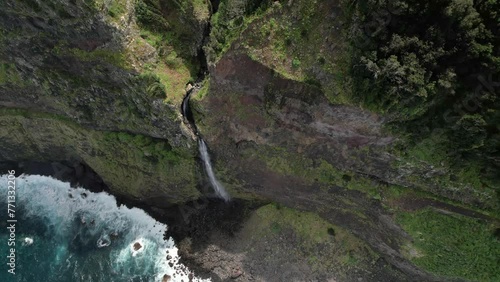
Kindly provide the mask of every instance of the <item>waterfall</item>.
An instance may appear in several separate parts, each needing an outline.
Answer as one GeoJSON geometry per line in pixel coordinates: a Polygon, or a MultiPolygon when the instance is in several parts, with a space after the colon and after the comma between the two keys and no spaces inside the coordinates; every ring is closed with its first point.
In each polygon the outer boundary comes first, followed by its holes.
{"type": "Polygon", "coordinates": [[[217,179],[215,176],[208,152],[208,150],[205,142],[200,136],[199,139],[199,148],[200,154],[204,164],[205,170],[212,186],[214,188],[216,195],[227,202],[231,200],[229,195],[223,186],[217,179]]]}
{"type": "Polygon", "coordinates": [[[231,199],[229,195],[221,183],[217,179],[215,176],[208,151],[207,146],[205,142],[199,134],[189,105],[190,98],[193,93],[195,88],[199,88],[199,86],[195,86],[195,87],[188,90],[182,102],[181,111],[186,120],[191,124],[192,129],[197,137],[198,137],[199,149],[200,154],[203,161],[204,167],[210,182],[217,196],[227,202],[231,199]]]}

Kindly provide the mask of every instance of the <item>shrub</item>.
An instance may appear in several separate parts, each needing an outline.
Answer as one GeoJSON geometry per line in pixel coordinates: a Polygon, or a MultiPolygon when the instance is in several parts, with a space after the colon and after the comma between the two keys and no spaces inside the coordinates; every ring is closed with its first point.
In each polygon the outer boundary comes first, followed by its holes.
{"type": "Polygon", "coordinates": [[[292,61],[292,67],[295,69],[299,68],[301,64],[300,60],[298,58],[294,58],[292,61]]]}

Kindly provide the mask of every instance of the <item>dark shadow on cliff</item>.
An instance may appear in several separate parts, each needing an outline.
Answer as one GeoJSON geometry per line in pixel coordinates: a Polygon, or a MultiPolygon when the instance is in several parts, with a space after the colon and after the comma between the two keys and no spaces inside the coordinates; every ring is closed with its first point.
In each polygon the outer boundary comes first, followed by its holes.
{"type": "Polygon", "coordinates": [[[73,187],[82,187],[92,192],[100,192],[109,190],[107,186],[102,179],[93,169],[83,162],[62,160],[64,161],[20,161],[22,162],[6,161],[0,162],[0,175],[6,174],[9,170],[15,170],[16,177],[22,174],[49,176],[64,182],[68,182],[73,187]]]}
{"type": "Polygon", "coordinates": [[[216,230],[228,236],[232,236],[239,231],[242,225],[252,211],[263,204],[239,199],[235,199],[227,203],[220,199],[214,198],[200,198],[198,200],[175,206],[164,210],[165,214],[161,219],[170,226],[165,237],[172,237],[178,242],[188,237],[193,239],[194,249],[201,250],[205,248],[209,242],[211,233],[216,230]]]}

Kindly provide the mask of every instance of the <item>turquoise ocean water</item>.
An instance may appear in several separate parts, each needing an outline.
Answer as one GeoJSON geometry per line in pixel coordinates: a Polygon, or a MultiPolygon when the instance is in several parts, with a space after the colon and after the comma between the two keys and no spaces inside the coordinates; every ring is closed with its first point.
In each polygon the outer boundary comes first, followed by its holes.
{"type": "MultiPolygon", "coordinates": [[[[156,221],[140,209],[118,206],[114,197],[105,193],[93,193],[81,188],[72,188],[66,183],[45,176],[21,176],[16,179],[15,236],[15,276],[7,271],[11,268],[8,264],[11,246],[8,245],[10,233],[7,212],[7,175],[0,177],[0,254],[0,281],[65,281],[101,281],[105,282],[120,281],[161,281],[167,274],[174,281],[189,281],[190,271],[178,262],[177,249],[171,239],[167,240],[163,239],[167,226],[156,221]]],[[[193,281],[202,281],[194,277],[193,281]]]]}

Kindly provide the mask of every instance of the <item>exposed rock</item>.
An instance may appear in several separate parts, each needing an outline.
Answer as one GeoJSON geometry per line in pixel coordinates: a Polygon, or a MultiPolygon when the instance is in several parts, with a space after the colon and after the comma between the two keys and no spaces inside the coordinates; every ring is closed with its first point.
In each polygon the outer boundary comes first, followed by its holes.
{"type": "MultiPolygon", "coordinates": [[[[83,1],[67,1],[55,0],[22,2],[9,0],[0,2],[0,42],[1,79],[0,88],[0,122],[2,129],[0,145],[4,149],[0,154],[0,162],[82,163],[86,165],[100,177],[101,183],[69,181],[95,190],[107,188],[116,195],[162,207],[174,202],[182,202],[200,196],[195,188],[196,177],[195,150],[191,149],[195,143],[180,129],[176,106],[150,95],[151,80],[138,72],[143,71],[139,65],[151,63],[151,55],[134,57],[136,44],[149,46],[148,54],[157,53],[140,35],[139,29],[135,21],[133,0],[118,4],[122,14],[111,17],[108,4],[90,5],[83,1]],[[180,170],[176,173],[166,171],[176,167],[180,170]],[[163,176],[158,176],[157,171],[165,171],[163,176]],[[29,16],[19,17],[19,13],[29,16]]],[[[206,19],[193,19],[186,27],[195,26],[196,37],[203,37],[204,26],[197,23],[206,19]]],[[[91,180],[92,175],[77,167],[70,167],[75,178],[91,180]]],[[[200,39],[195,39],[193,43],[193,49],[199,49],[200,39]]],[[[191,9],[184,13],[178,13],[178,17],[192,18],[187,14],[191,9]]],[[[177,8],[169,10],[172,14],[178,12],[177,8]]]]}
{"type": "Polygon", "coordinates": [[[234,269],[232,274],[231,277],[233,279],[235,279],[241,276],[244,273],[239,269],[234,269]]]}
{"type": "MultiPolygon", "coordinates": [[[[65,122],[55,119],[32,116],[1,115],[0,120],[0,125],[3,129],[0,133],[0,145],[3,149],[0,153],[0,160],[16,161],[31,160],[36,160],[42,163],[61,163],[61,161],[70,160],[87,164],[99,177],[93,181],[89,178],[79,183],[92,190],[107,189],[116,195],[132,200],[140,200],[153,206],[164,207],[170,204],[196,198],[199,194],[195,187],[195,172],[192,168],[196,167],[195,160],[185,156],[195,153],[191,149],[173,148],[164,140],[141,136],[131,135],[124,133],[115,133],[86,129],[70,122],[65,122]],[[148,151],[156,152],[154,157],[147,157],[143,154],[148,151]],[[100,177],[105,185],[97,184],[100,177]],[[173,162],[169,157],[174,157],[177,161],[173,162]],[[167,157],[159,157],[159,153],[167,157]]],[[[72,167],[58,166],[61,176],[72,175],[72,167]]],[[[72,180],[61,177],[64,181],[72,180]]]]}
{"type": "Polygon", "coordinates": [[[103,130],[121,130],[169,139],[179,133],[178,128],[170,120],[173,109],[166,106],[159,108],[154,106],[154,100],[145,93],[148,86],[135,70],[131,70],[126,59],[126,38],[130,29],[127,23],[119,29],[91,5],[85,5],[81,3],[56,0],[50,0],[38,9],[24,2],[4,1],[0,4],[1,12],[0,26],[4,32],[12,32],[15,26],[17,36],[10,36],[2,41],[3,47],[0,53],[3,62],[16,65],[10,74],[11,82],[0,86],[0,106],[5,106],[61,115],[82,125],[103,130]],[[18,17],[15,11],[28,11],[32,16],[26,18],[18,17]],[[49,3],[61,10],[56,14],[47,6],[49,3]],[[34,26],[30,20],[36,18],[41,24],[34,26]],[[64,13],[70,13],[71,17],[65,17],[64,13]],[[15,81],[16,76],[20,81],[15,81]]]}
{"type": "Polygon", "coordinates": [[[134,251],[137,251],[141,249],[142,247],[142,246],[139,242],[135,242],[137,243],[134,243],[133,247],[134,251]]]}
{"type": "Polygon", "coordinates": [[[327,183],[322,183],[308,177],[304,170],[318,169],[327,163],[332,169],[332,174],[342,171],[354,171],[364,175],[371,175],[390,183],[408,184],[400,176],[400,172],[390,164],[396,159],[386,151],[395,138],[382,133],[383,118],[364,110],[348,106],[331,104],[322,94],[319,88],[280,77],[261,64],[252,60],[236,48],[225,54],[211,72],[211,95],[201,102],[206,112],[224,112],[224,115],[203,115],[204,126],[200,128],[215,154],[217,160],[232,168],[227,176],[245,184],[238,190],[268,198],[290,207],[317,212],[324,217],[353,231],[356,235],[365,240],[376,250],[387,257],[388,261],[413,276],[432,281],[432,275],[420,270],[402,256],[399,252],[399,244],[406,236],[399,226],[390,220],[382,208],[362,194],[336,187],[337,192],[330,192],[333,188],[327,183]],[[348,199],[355,207],[342,208],[342,199],[348,199]],[[367,218],[360,218],[354,211],[363,213],[367,218]]]}

